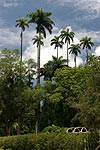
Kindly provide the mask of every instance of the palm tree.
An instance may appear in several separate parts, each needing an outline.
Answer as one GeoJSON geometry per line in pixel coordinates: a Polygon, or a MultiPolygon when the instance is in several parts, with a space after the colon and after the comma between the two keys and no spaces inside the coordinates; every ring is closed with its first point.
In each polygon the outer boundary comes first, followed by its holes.
{"type": "MultiPolygon", "coordinates": [[[[37,33],[40,35],[37,37],[41,39],[41,35],[46,38],[46,29],[51,35],[54,23],[50,18],[51,14],[51,12],[43,12],[45,11],[41,8],[38,9],[36,9],[36,12],[29,13],[28,16],[30,18],[29,23],[33,23],[37,25],[36,28],[36,33],[37,33]]],[[[38,50],[37,59],[37,85],[41,84],[40,83],[40,45],[42,45],[42,44],[41,42],[37,42],[35,38],[35,40],[36,42],[34,43],[37,43],[38,50]]],[[[39,102],[38,107],[36,110],[36,125],[35,127],[36,135],[39,131],[39,122],[40,108],[40,104],[39,102]]]]}
{"type": "MultiPolygon", "coordinates": [[[[37,85],[39,85],[40,81],[40,52],[41,46],[45,45],[44,44],[42,40],[43,40],[43,38],[40,34],[39,36],[35,36],[32,40],[33,40],[33,44],[36,44],[37,46],[37,85]]],[[[36,120],[35,131],[37,135],[39,131],[39,123],[40,109],[40,99],[38,99],[38,106],[35,110],[36,118],[36,120]]]]}
{"type": "MultiPolygon", "coordinates": [[[[25,30],[25,26],[29,27],[29,26],[26,19],[23,17],[21,18],[16,20],[17,25],[16,23],[15,27],[20,27],[21,29],[20,37],[21,39],[21,58],[20,71],[20,86],[21,84],[21,79],[22,81],[21,77],[21,73],[22,75],[21,71],[22,59],[22,53],[23,49],[22,51],[23,37],[23,33],[25,30]]],[[[19,135],[20,133],[20,125],[21,115],[19,114],[21,114],[19,110],[18,115],[18,131],[17,131],[19,135]]]]}
{"type": "Polygon", "coordinates": [[[39,82],[40,84],[40,52],[41,46],[44,46],[43,39],[44,38],[40,35],[41,36],[36,36],[31,40],[33,40],[33,44],[36,44],[37,46],[37,86],[39,82]]]}
{"type": "Polygon", "coordinates": [[[55,45],[55,49],[57,49],[57,59],[58,57],[58,47],[62,48],[64,43],[63,42],[60,38],[60,36],[54,36],[54,37],[51,41],[51,46],[54,45],[55,45]]]}
{"type": "Polygon", "coordinates": [[[22,51],[23,37],[23,33],[25,30],[25,26],[29,27],[28,23],[27,22],[27,18],[26,20],[23,16],[22,18],[16,20],[17,25],[16,23],[15,27],[20,27],[21,29],[20,37],[21,39],[21,63],[22,61],[22,51]]]}
{"type": "Polygon", "coordinates": [[[67,65],[69,65],[68,51],[68,44],[70,44],[71,40],[73,43],[73,39],[75,34],[74,32],[70,32],[68,28],[67,30],[62,30],[61,33],[60,37],[61,37],[63,41],[64,39],[64,43],[67,43],[67,65]]]}
{"type": "Polygon", "coordinates": [[[94,45],[95,44],[91,41],[92,39],[91,38],[86,36],[87,37],[83,37],[80,41],[80,46],[82,46],[82,49],[86,49],[86,56],[87,60],[86,58],[87,62],[88,62],[88,50],[92,50],[91,49],[94,45]]]}
{"type": "Polygon", "coordinates": [[[78,55],[78,53],[81,53],[80,48],[80,44],[71,44],[71,46],[69,48],[70,52],[68,52],[74,55],[74,56],[75,68],[76,66],[76,58],[78,55]]]}
{"type": "MultiPolygon", "coordinates": [[[[46,38],[46,30],[49,31],[50,35],[52,32],[52,31],[54,23],[49,17],[51,16],[51,12],[43,12],[45,11],[41,8],[37,9],[36,8],[36,12],[30,13],[28,15],[29,19],[30,17],[29,23],[35,23],[37,25],[36,28],[36,33],[40,34],[39,35],[39,36],[44,35],[42,36],[46,38]]],[[[38,68],[37,66],[37,75],[38,73],[37,80],[37,84],[40,84],[40,66],[40,62],[39,61],[41,60],[36,61],[39,63],[38,65],[37,63],[38,68]]],[[[41,52],[37,53],[40,54],[40,53],[41,52]]],[[[40,58],[40,56],[37,57],[40,58]]]]}

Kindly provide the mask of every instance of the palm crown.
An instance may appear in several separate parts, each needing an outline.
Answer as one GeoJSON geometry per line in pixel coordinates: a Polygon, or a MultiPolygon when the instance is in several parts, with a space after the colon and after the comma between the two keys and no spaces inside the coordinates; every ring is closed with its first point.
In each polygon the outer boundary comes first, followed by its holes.
{"type": "Polygon", "coordinates": [[[60,38],[60,36],[54,36],[54,37],[51,41],[51,46],[54,45],[55,45],[55,49],[57,49],[57,59],[58,57],[58,47],[62,48],[64,43],[60,38]]]}
{"type": "Polygon", "coordinates": [[[73,39],[75,34],[74,32],[70,32],[68,28],[67,30],[62,30],[61,33],[61,37],[64,41],[65,38],[65,43],[69,42],[67,43],[70,44],[71,40],[73,43],[73,39]]]}
{"type": "Polygon", "coordinates": [[[40,45],[44,45],[43,40],[42,42],[43,38],[42,36],[36,36],[31,40],[33,40],[33,44],[37,44],[37,49],[40,45]]]}
{"type": "Polygon", "coordinates": [[[80,41],[80,47],[81,45],[83,50],[84,49],[86,48],[87,61],[88,63],[88,50],[92,50],[91,49],[94,45],[94,43],[93,43],[91,38],[89,36],[89,39],[86,35],[86,37],[83,37],[80,41]]]}
{"type": "Polygon", "coordinates": [[[68,64],[68,60],[69,62],[68,55],[68,44],[70,44],[71,40],[73,43],[73,39],[75,34],[74,32],[70,32],[68,28],[67,30],[62,30],[61,33],[60,37],[61,37],[63,41],[64,39],[64,43],[67,43],[67,66],[68,64]]]}
{"type": "Polygon", "coordinates": [[[22,18],[16,20],[17,25],[16,23],[15,27],[21,27],[22,31],[25,31],[25,26],[29,27],[28,23],[26,18],[22,17],[22,18]]]}
{"type": "Polygon", "coordinates": [[[94,44],[91,40],[92,40],[89,36],[89,39],[86,35],[86,37],[83,37],[80,41],[80,45],[82,46],[83,50],[84,48],[92,50],[91,49],[91,47],[95,45],[94,44]]]}
{"type": "Polygon", "coordinates": [[[22,60],[22,52],[23,38],[23,33],[25,30],[25,26],[29,27],[28,23],[26,18],[22,17],[22,18],[16,20],[17,25],[16,23],[15,27],[20,27],[21,29],[20,37],[21,39],[21,62],[22,60]]]}
{"type": "Polygon", "coordinates": [[[48,17],[51,16],[51,12],[43,12],[45,11],[41,8],[38,9],[36,9],[36,12],[30,13],[29,12],[28,17],[32,18],[29,20],[29,23],[33,23],[37,24],[36,31],[37,29],[37,33],[43,34],[43,35],[46,39],[46,33],[45,29],[47,29],[51,35],[53,27],[52,25],[54,25],[54,22],[48,17]]]}
{"type": "Polygon", "coordinates": [[[74,55],[74,56],[75,68],[76,66],[76,58],[78,55],[78,53],[81,53],[80,48],[80,44],[71,44],[71,46],[69,48],[70,52],[68,52],[74,55]]]}

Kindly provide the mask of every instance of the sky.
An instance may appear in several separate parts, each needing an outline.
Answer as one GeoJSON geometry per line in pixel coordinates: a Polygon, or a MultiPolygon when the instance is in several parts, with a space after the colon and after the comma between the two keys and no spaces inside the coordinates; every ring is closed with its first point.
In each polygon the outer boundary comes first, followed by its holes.
{"type": "MultiPolygon", "coordinates": [[[[23,17],[27,18],[27,14],[31,12],[35,12],[37,8],[43,8],[44,10],[45,11],[52,12],[51,18],[55,23],[52,34],[50,35],[47,31],[47,37],[44,41],[44,45],[41,49],[41,66],[48,62],[47,61],[52,59],[52,55],[56,57],[56,51],[54,48],[54,46],[50,46],[50,42],[52,38],[56,35],[60,35],[59,34],[62,28],[63,29],[69,28],[71,32],[72,31],[75,32],[74,44],[77,44],[80,40],[81,38],[86,36],[91,37],[95,45],[89,53],[93,53],[98,56],[100,55],[100,0],[0,0],[0,50],[4,49],[2,48],[7,48],[12,50],[18,48],[16,49],[20,49],[20,28],[16,28],[15,26],[16,22],[16,19],[23,17]]],[[[37,60],[37,50],[36,45],[33,45],[32,39],[36,34],[36,29],[35,31],[36,26],[34,24],[30,24],[30,27],[26,29],[24,33],[23,48],[23,59],[27,59],[32,58],[36,60],[37,60]]],[[[86,55],[85,50],[82,50],[82,54],[77,57],[77,66],[81,64],[84,64],[86,55]]],[[[64,45],[63,49],[59,49],[59,56],[63,56],[63,58],[66,58],[66,45],[64,45]]],[[[69,65],[73,67],[74,66],[73,55],[70,55],[69,58],[70,60],[69,65]]]]}

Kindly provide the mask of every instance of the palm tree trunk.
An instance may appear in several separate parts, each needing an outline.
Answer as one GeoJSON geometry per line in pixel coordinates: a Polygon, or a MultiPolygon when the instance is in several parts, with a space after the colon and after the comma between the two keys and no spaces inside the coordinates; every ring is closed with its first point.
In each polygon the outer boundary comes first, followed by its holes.
{"type": "Polygon", "coordinates": [[[23,31],[21,31],[21,36],[20,34],[21,40],[21,63],[22,61],[22,49],[23,37],[23,31]]]}
{"type": "Polygon", "coordinates": [[[58,46],[57,48],[57,59],[58,57],[58,46]]]}
{"type": "MultiPolygon", "coordinates": [[[[37,50],[37,85],[40,84],[40,47],[41,49],[40,45],[40,43],[37,50]]],[[[41,35],[40,33],[39,36],[41,35]]]]}
{"type": "Polygon", "coordinates": [[[21,115],[19,110],[18,115],[18,122],[17,135],[21,134],[20,133],[21,127],[21,115]]]}
{"type": "Polygon", "coordinates": [[[40,45],[39,45],[37,53],[37,85],[41,84],[40,83],[40,45]]]}
{"type": "Polygon", "coordinates": [[[76,55],[74,58],[75,67],[76,69],[76,55]]]}
{"type": "MultiPolygon", "coordinates": [[[[40,52],[41,46],[39,43],[37,51],[37,86],[40,85],[40,52]]],[[[35,129],[35,133],[38,134],[39,132],[39,127],[40,113],[40,99],[36,100],[38,101],[37,104],[38,102],[37,109],[35,111],[36,116],[35,129]]],[[[39,36],[41,36],[41,33],[39,33],[39,36]]]]}
{"type": "Polygon", "coordinates": [[[9,119],[6,126],[6,131],[7,135],[11,136],[10,135],[11,131],[10,123],[9,119]]]}
{"type": "Polygon", "coordinates": [[[88,63],[88,49],[86,49],[86,55],[87,59],[86,57],[86,63],[88,63]]]}
{"type": "Polygon", "coordinates": [[[31,87],[31,79],[30,70],[29,72],[29,76],[28,74],[29,82],[28,80],[29,84],[28,82],[29,87],[31,87]]]}
{"type": "Polygon", "coordinates": [[[40,116],[40,104],[39,102],[36,110],[35,108],[35,114],[36,118],[35,123],[35,130],[36,136],[39,132],[40,130],[39,124],[40,116]]]}
{"type": "Polygon", "coordinates": [[[69,66],[69,62],[68,53],[69,55],[68,50],[68,41],[67,43],[67,66],[69,66]]]}

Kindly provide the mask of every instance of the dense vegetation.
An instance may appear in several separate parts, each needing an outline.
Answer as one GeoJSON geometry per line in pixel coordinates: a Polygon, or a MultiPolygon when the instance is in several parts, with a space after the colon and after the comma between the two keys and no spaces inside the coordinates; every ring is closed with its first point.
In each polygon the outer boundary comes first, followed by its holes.
{"type": "MultiPolygon", "coordinates": [[[[92,38],[85,37],[81,39],[79,44],[72,44],[68,49],[68,46],[73,39],[75,34],[74,32],[70,32],[69,29],[65,30],[62,30],[60,36],[55,36],[51,41],[51,45],[55,45],[55,49],[57,49],[57,57],[52,57],[53,59],[48,61],[43,68],[40,68],[40,52],[41,48],[44,44],[43,39],[46,38],[46,33],[45,29],[47,29],[51,35],[54,23],[49,17],[51,13],[42,11],[44,9],[37,9],[36,12],[28,14],[30,19],[28,23],[25,18],[17,19],[17,26],[21,27],[21,57],[19,49],[10,50],[6,48],[0,51],[0,136],[33,133],[37,133],[41,131],[48,126],[52,126],[53,125],[61,127],[81,126],[85,126],[91,133],[95,133],[99,132],[100,128],[99,121],[100,123],[100,58],[93,55],[89,56],[88,52],[94,44],[91,39],[92,38]],[[36,31],[40,35],[33,37],[33,44],[37,44],[38,55],[37,64],[32,58],[26,61],[22,59],[23,31],[25,31],[25,26],[29,27],[29,23],[33,23],[37,24],[36,31]],[[86,49],[86,65],[77,67],[76,62],[76,58],[81,51],[81,48],[86,49]],[[67,43],[67,58],[65,61],[61,55],[59,58],[58,54],[59,48],[63,48],[63,43],[67,43]],[[74,55],[75,67],[69,67],[69,53],[72,53],[74,55]],[[40,84],[40,77],[43,76],[44,78],[43,84],[40,84]],[[37,82],[36,86],[33,85],[36,80],[37,82]]],[[[45,135],[52,146],[58,146],[59,140],[63,139],[64,144],[66,145],[66,140],[72,135],[65,135],[66,133],[61,134],[56,137],[53,134],[49,135],[45,133],[45,135]],[[53,136],[58,140],[56,144],[52,142],[53,136]],[[61,139],[57,137],[62,137],[61,139]]],[[[45,143],[48,148],[43,149],[49,149],[50,145],[47,143],[45,143]]],[[[37,137],[33,136],[36,143],[37,141],[37,137]]],[[[27,134],[24,140],[28,139],[27,134]]],[[[13,139],[12,138],[9,137],[8,141],[13,139]]],[[[40,134],[40,143],[42,139],[40,134]]],[[[17,135],[14,139],[16,141],[17,135]]],[[[2,137],[0,140],[2,141],[2,137]]],[[[77,145],[80,146],[80,144],[77,145]]]]}

